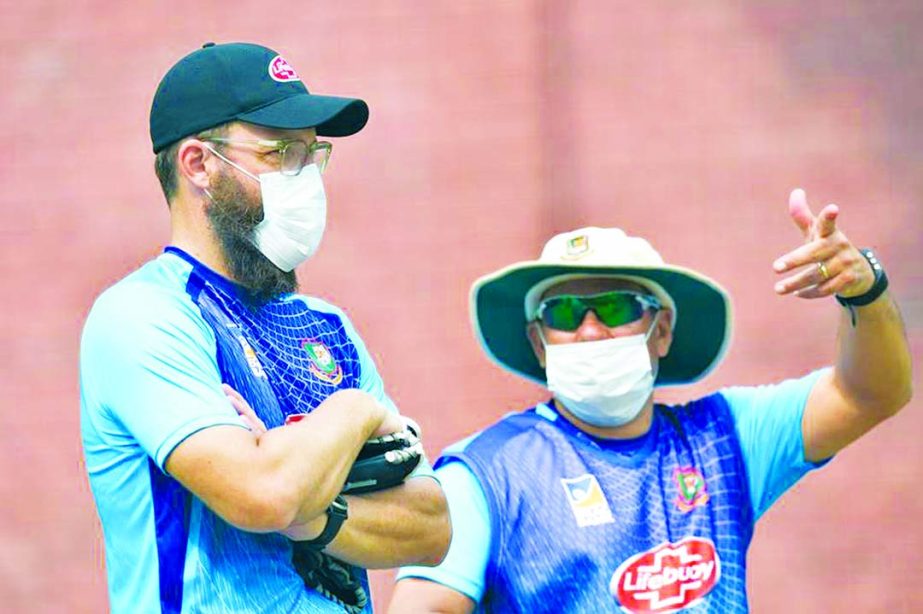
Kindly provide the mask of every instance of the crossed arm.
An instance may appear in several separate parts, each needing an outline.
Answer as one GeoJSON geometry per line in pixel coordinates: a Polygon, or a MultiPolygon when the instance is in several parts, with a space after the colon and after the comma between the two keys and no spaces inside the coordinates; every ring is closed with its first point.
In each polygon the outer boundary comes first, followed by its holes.
{"type": "MultiPolygon", "coordinates": [[[[302,421],[269,431],[249,430],[232,426],[217,426],[201,430],[180,443],[167,460],[165,469],[225,520],[241,529],[256,532],[286,532],[306,540],[319,534],[326,522],[326,509],[342,488],[349,470],[364,442],[376,434],[402,430],[401,419],[380,405],[371,396],[358,390],[343,390],[330,396],[302,421]]],[[[444,496],[436,481],[423,477],[409,479],[404,485],[381,493],[350,497],[349,518],[326,551],[345,561],[365,567],[389,567],[408,564],[437,564],[443,557],[450,541],[450,528],[444,496]]]]}

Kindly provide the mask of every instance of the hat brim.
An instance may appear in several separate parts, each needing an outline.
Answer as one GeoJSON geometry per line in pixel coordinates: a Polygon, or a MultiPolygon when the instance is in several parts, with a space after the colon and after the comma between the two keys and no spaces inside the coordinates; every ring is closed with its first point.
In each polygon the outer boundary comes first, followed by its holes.
{"type": "Polygon", "coordinates": [[[499,364],[517,374],[545,385],[545,372],[536,357],[526,333],[527,322],[524,313],[524,299],[530,288],[546,279],[561,275],[583,274],[593,276],[623,276],[646,279],[660,285],[674,301],[679,315],[673,329],[673,340],[668,355],[660,360],[656,384],[660,386],[686,384],[703,378],[720,362],[729,344],[731,333],[731,303],[727,293],[720,285],[695,271],[673,266],[645,267],[576,266],[572,265],[539,264],[533,261],[516,264],[475,281],[471,291],[471,312],[476,335],[490,357],[499,364]]]}
{"type": "Polygon", "coordinates": [[[359,132],[367,122],[370,110],[364,100],[359,99],[308,94],[290,96],[252,111],[238,115],[236,119],[257,125],[281,129],[295,129],[316,128],[318,136],[339,137],[348,136],[359,132]]]}

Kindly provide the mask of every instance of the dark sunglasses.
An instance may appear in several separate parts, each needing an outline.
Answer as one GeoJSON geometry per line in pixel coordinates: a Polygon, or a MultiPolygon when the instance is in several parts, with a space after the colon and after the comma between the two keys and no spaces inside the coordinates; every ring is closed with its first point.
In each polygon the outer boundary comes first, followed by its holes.
{"type": "Polygon", "coordinates": [[[611,291],[588,296],[564,295],[552,297],[541,302],[536,313],[536,319],[542,321],[546,326],[558,330],[572,332],[579,328],[588,311],[592,310],[603,324],[609,327],[616,327],[638,321],[647,309],[657,310],[661,309],[661,304],[654,296],[625,291],[611,291]]]}

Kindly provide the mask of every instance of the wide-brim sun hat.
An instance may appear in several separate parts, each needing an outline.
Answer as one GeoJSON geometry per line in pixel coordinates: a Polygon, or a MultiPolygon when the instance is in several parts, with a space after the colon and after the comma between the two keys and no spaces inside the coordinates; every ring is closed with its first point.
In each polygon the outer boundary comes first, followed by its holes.
{"type": "Polygon", "coordinates": [[[176,62],[161,80],[153,100],[150,115],[150,128],[153,150],[157,153],[176,141],[215,126],[237,120],[275,129],[296,129],[315,128],[319,136],[338,137],[351,135],[361,130],[367,122],[370,110],[362,99],[311,94],[292,66],[273,49],[250,43],[207,44],[176,62]]]}
{"type": "Polygon", "coordinates": [[[528,322],[533,319],[542,295],[552,286],[570,279],[590,277],[611,277],[629,280],[648,288],[660,301],[663,306],[673,311],[673,340],[667,356],[660,359],[656,385],[663,386],[691,383],[704,377],[720,363],[730,342],[732,310],[729,294],[717,282],[691,269],[667,264],[646,240],[626,235],[621,229],[588,227],[556,235],[547,242],[538,260],[520,262],[479,278],[471,287],[470,306],[475,334],[490,358],[506,369],[545,386],[545,372],[536,357],[526,331],[528,322]]]}

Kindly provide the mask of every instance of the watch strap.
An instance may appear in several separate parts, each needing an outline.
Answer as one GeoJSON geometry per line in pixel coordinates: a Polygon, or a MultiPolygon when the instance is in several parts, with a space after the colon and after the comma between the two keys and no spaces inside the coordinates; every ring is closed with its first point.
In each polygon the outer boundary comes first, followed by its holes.
{"type": "Polygon", "coordinates": [[[843,297],[836,294],[836,299],[842,306],[852,307],[868,305],[877,299],[888,288],[888,278],[879,260],[872,250],[868,248],[859,249],[860,254],[865,258],[871,267],[875,277],[872,286],[864,294],[852,297],[843,297]]]}
{"type": "Polygon", "coordinates": [[[329,544],[337,534],[345,521],[348,517],[348,507],[346,499],[342,495],[338,495],[326,509],[327,522],[321,533],[315,539],[302,541],[301,543],[314,549],[321,550],[329,544]]]}

